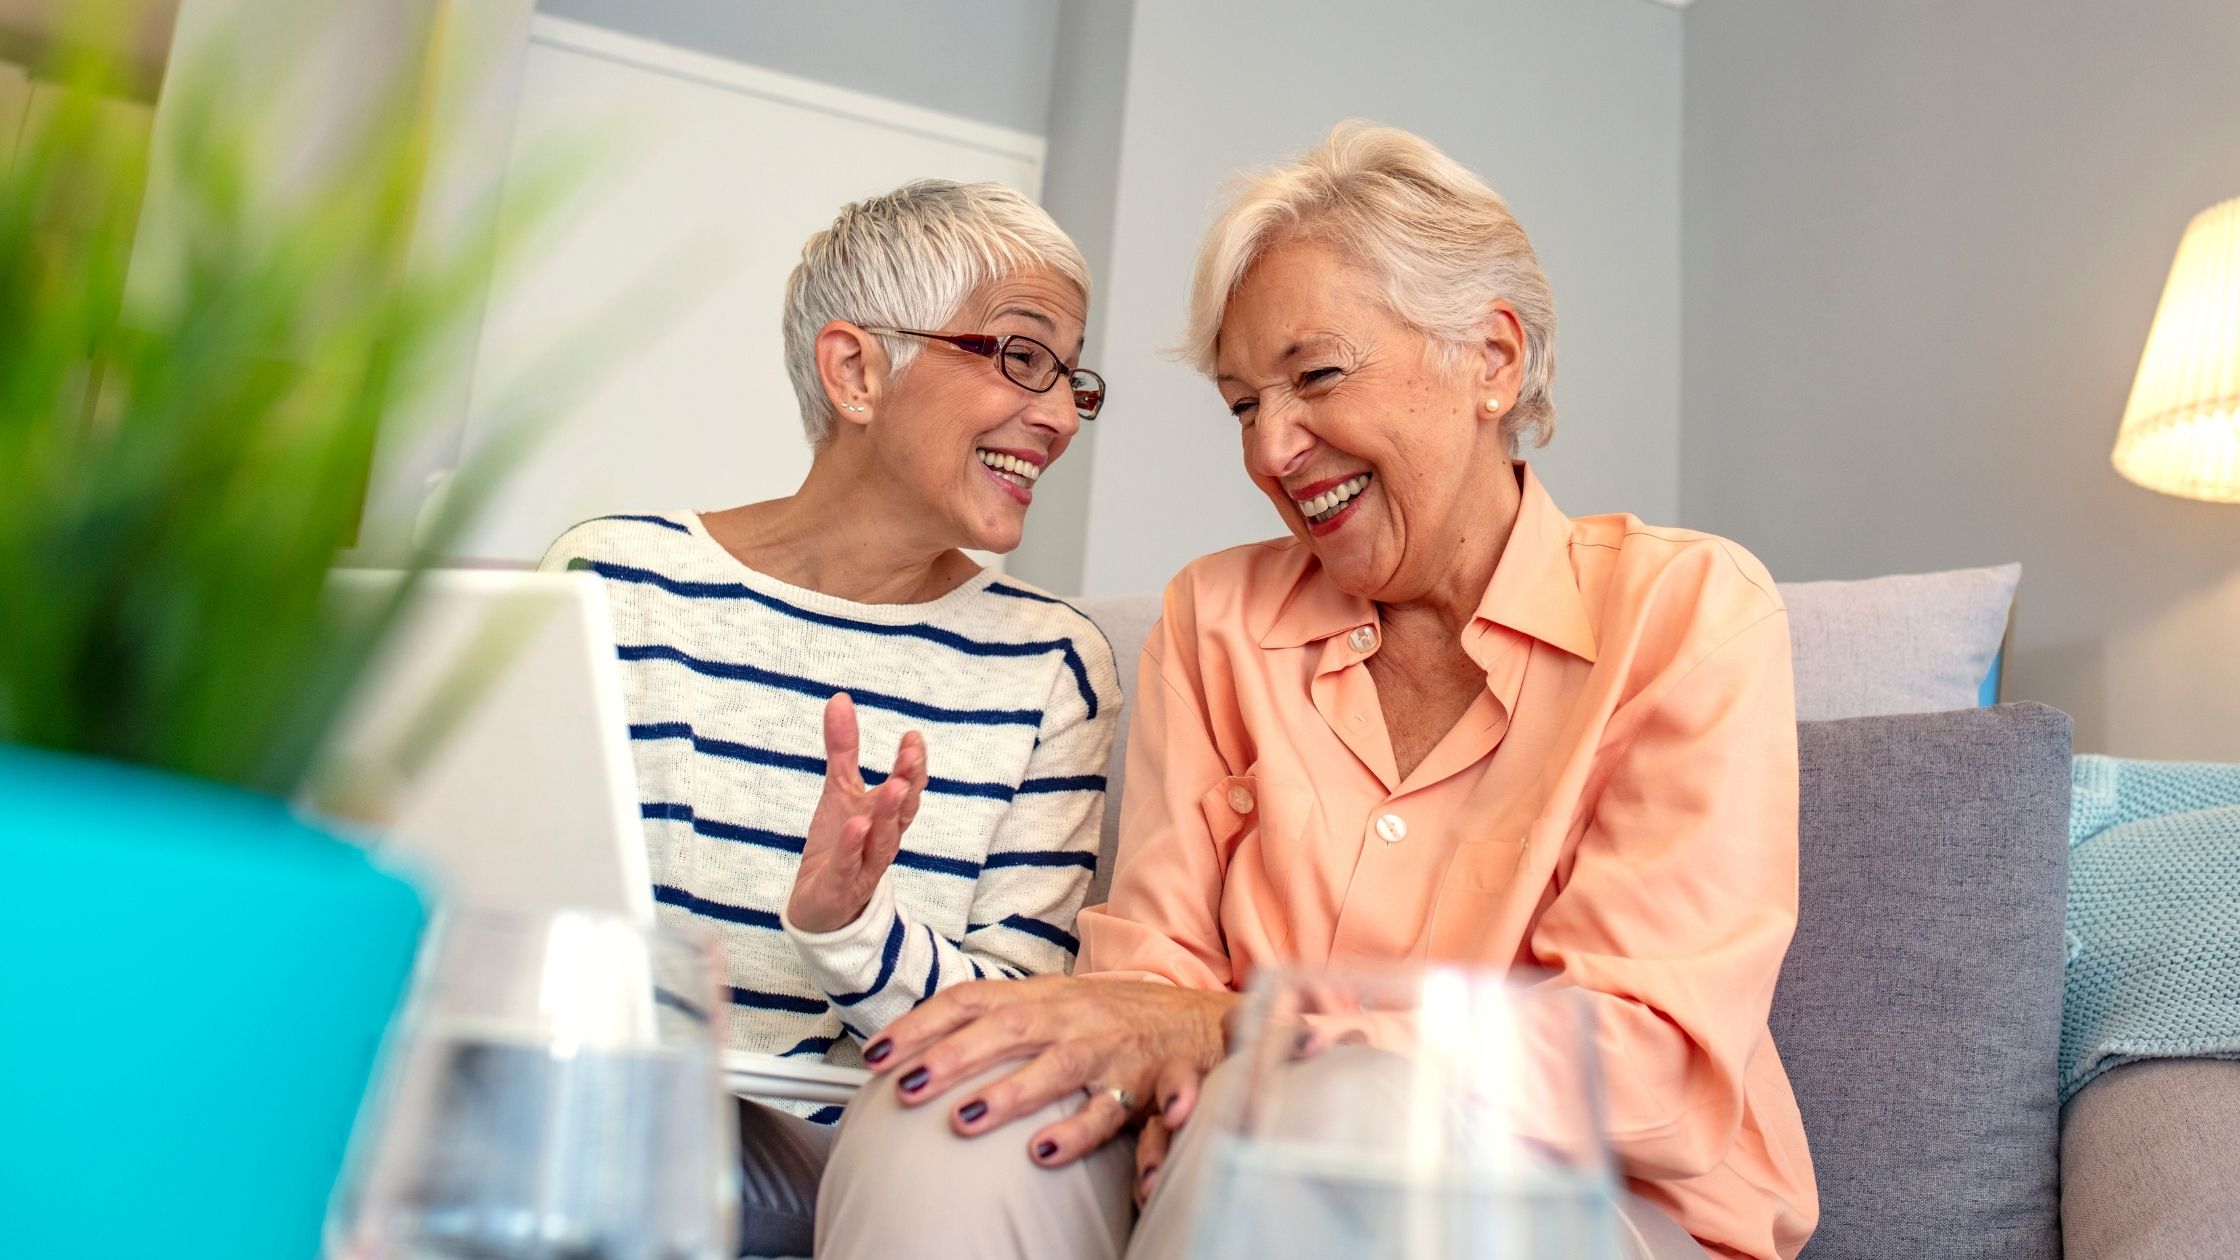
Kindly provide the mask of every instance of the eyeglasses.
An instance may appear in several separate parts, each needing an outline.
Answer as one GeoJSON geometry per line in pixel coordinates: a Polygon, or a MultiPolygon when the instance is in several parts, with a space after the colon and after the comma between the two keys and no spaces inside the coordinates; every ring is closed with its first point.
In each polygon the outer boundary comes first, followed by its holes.
{"type": "Polygon", "coordinates": [[[1106,397],[1106,384],[1099,374],[1089,369],[1068,367],[1047,345],[1025,335],[946,334],[891,327],[865,327],[865,331],[879,334],[912,336],[946,343],[981,357],[993,359],[1004,377],[1031,392],[1046,393],[1062,379],[1068,379],[1078,417],[1085,422],[1096,418],[1106,397]]]}

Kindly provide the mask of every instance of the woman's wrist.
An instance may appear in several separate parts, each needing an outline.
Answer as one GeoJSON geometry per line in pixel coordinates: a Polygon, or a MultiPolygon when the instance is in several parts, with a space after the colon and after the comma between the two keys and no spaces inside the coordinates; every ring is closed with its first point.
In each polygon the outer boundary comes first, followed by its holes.
{"type": "Polygon", "coordinates": [[[825,921],[813,915],[807,922],[797,916],[794,902],[790,897],[780,919],[782,929],[805,953],[828,955],[836,950],[845,951],[868,940],[874,948],[883,942],[896,909],[889,880],[882,878],[863,905],[833,926],[820,926],[825,921]]]}
{"type": "Polygon", "coordinates": [[[1194,1064],[1202,1075],[1210,1073],[1229,1054],[1228,1033],[1231,1014],[1241,1002],[1241,995],[1226,990],[1208,991],[1195,991],[1196,1001],[1192,1003],[1191,1045],[1187,1054],[1179,1056],[1194,1064]]]}
{"type": "Polygon", "coordinates": [[[822,936],[844,931],[862,921],[874,898],[869,896],[852,909],[834,909],[815,898],[808,899],[808,905],[797,895],[789,898],[784,914],[784,922],[802,934],[822,936]]]}
{"type": "Polygon", "coordinates": [[[1210,1038],[1213,1049],[1211,1060],[1205,1066],[1209,1072],[1228,1056],[1231,1049],[1230,1040],[1236,1014],[1242,1009],[1243,995],[1230,991],[1223,991],[1216,995],[1217,1000],[1213,1009],[1210,1038]]]}

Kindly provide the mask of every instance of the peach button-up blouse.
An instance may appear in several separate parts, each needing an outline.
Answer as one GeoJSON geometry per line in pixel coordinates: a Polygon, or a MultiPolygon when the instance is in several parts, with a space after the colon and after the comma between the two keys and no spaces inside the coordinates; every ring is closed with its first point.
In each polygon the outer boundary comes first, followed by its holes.
{"type": "Polygon", "coordinates": [[[1195,561],[1173,580],[1141,661],[1115,878],[1108,904],[1083,911],[1078,971],[1237,990],[1260,965],[1413,960],[1540,968],[1588,993],[1602,1045],[1612,1143],[1632,1190],[1664,1208],[1717,1255],[1793,1258],[1814,1227],[1818,1204],[1801,1118],[1766,1024],[1772,991],[1796,921],[1798,771],[1787,617],[1772,581],[1757,560],[1728,541],[1617,515],[1568,519],[1521,463],[1522,509],[1460,648],[1485,670],[1485,691],[1406,779],[1399,777],[1367,660],[1381,643],[1376,605],[1336,589],[1305,546],[1288,539],[1239,547],[1195,561]]]}

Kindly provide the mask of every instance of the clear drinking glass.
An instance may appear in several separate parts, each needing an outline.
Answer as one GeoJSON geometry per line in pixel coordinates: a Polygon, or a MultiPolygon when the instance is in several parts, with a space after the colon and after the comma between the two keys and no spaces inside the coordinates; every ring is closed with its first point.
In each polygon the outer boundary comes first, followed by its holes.
{"type": "Polygon", "coordinates": [[[732,1106],[721,1088],[716,1047],[717,961],[706,942],[619,916],[570,911],[530,917],[459,911],[439,924],[424,952],[410,1008],[389,1052],[384,1086],[361,1114],[348,1168],[328,1213],[328,1250],[337,1260],[727,1260],[735,1254],[738,1167],[732,1106]]]}
{"type": "Polygon", "coordinates": [[[1248,990],[1230,1080],[1207,1097],[1207,1113],[1191,1121],[1215,1123],[1212,1179],[1201,1200],[1194,1235],[1198,1260],[1264,1260],[1271,1256],[1360,1260],[1615,1260],[1620,1257],[1615,1174],[1607,1148],[1591,1011],[1578,992],[1492,971],[1431,967],[1356,970],[1274,969],[1259,973],[1248,990]]]}

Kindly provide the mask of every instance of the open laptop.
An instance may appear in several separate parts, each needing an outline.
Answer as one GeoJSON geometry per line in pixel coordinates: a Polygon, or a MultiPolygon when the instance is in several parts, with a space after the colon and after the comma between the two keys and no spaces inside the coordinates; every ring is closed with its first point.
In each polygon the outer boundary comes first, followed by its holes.
{"type": "MultiPolygon", "coordinates": [[[[318,779],[324,803],[376,824],[381,850],[429,873],[438,896],[448,904],[523,913],[573,906],[652,919],[651,890],[605,592],[590,575],[439,569],[423,574],[409,611],[388,637],[323,756],[318,779]]],[[[353,622],[377,617],[405,576],[384,570],[338,570],[329,578],[329,606],[353,622]]]]}
{"type": "MultiPolygon", "coordinates": [[[[322,759],[320,782],[351,814],[376,817],[381,849],[431,873],[439,897],[451,904],[525,913],[574,906],[652,920],[651,884],[612,627],[602,583],[591,574],[437,569],[423,574],[409,613],[388,638],[322,759]]],[[[863,1070],[733,1051],[724,1054],[727,1085],[734,1093],[843,1103],[867,1075],[863,1070]]],[[[405,577],[394,570],[337,570],[330,578],[328,600],[346,618],[378,617],[405,577]]]]}

